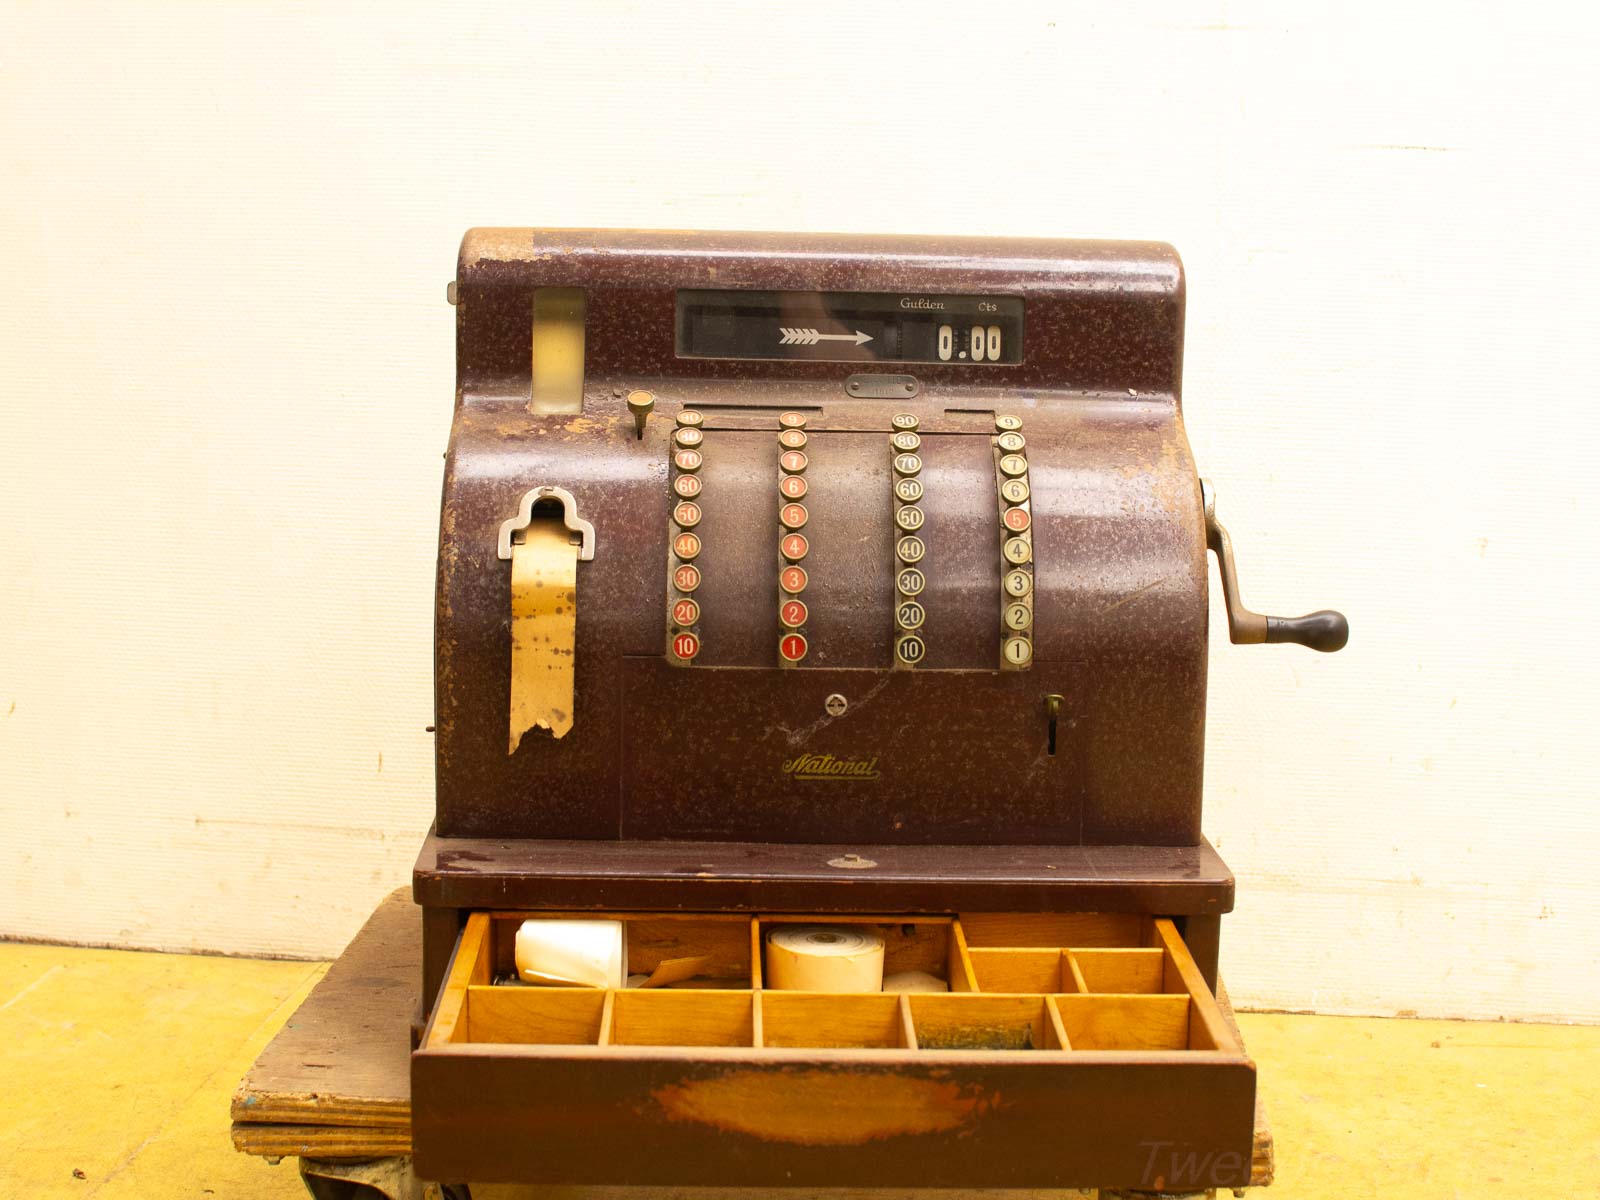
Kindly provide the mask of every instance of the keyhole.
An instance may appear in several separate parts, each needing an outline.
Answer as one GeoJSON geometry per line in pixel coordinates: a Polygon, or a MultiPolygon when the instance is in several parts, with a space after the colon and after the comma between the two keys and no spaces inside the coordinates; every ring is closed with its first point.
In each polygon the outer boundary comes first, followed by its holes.
{"type": "Polygon", "coordinates": [[[1058,719],[1063,700],[1062,696],[1058,694],[1048,694],[1045,698],[1047,717],[1047,754],[1052,757],[1056,755],[1057,745],[1058,719]]]}

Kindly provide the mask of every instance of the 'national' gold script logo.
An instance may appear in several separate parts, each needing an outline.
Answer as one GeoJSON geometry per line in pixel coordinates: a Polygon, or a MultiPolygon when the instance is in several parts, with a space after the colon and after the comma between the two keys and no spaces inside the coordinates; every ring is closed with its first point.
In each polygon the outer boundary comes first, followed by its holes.
{"type": "Polygon", "coordinates": [[[783,762],[783,773],[795,780],[816,781],[846,780],[853,781],[865,780],[870,781],[879,779],[878,759],[840,758],[830,754],[803,754],[783,762]]]}

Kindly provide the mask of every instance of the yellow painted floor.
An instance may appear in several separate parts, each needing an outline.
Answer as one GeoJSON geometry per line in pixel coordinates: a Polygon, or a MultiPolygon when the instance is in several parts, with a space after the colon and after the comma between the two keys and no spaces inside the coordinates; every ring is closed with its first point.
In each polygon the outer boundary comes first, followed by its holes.
{"type": "MultiPolygon", "coordinates": [[[[305,1197],[291,1161],[277,1166],[232,1151],[227,1102],[241,1075],[322,973],[323,965],[0,944],[0,1200],[24,1197],[246,1197],[252,1200],[305,1197]]],[[[1261,1200],[1353,1200],[1357,1198],[1600,1197],[1600,1028],[1244,1014],[1239,1021],[1257,1065],[1277,1144],[1278,1181],[1261,1200]]]]}

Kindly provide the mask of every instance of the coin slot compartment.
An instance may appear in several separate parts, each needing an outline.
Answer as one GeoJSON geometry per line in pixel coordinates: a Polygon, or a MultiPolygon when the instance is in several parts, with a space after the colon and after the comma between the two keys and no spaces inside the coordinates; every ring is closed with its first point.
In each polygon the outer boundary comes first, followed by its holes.
{"type": "Polygon", "coordinates": [[[973,949],[991,947],[1040,948],[1142,946],[1146,944],[1148,919],[1136,913],[962,913],[961,926],[966,944],[973,949]]]}
{"type": "Polygon", "coordinates": [[[757,997],[761,1017],[762,1045],[766,1047],[811,1048],[857,1048],[914,1049],[916,1045],[909,1017],[908,997],[891,994],[836,994],[767,991],[757,997]]]}
{"type": "Polygon", "coordinates": [[[467,990],[464,1020],[458,1026],[458,1041],[486,1044],[565,1045],[600,1045],[608,1023],[612,993],[590,988],[511,988],[475,985],[467,990]]]}
{"type": "Polygon", "coordinates": [[[1065,1050],[1071,1046],[1052,997],[1035,995],[953,995],[924,994],[908,996],[916,1047],[923,1051],[1008,1050],[1065,1050]]]}
{"type": "Polygon", "coordinates": [[[978,991],[986,992],[1021,993],[1031,992],[1046,993],[1069,992],[1079,990],[1071,970],[1067,952],[1054,948],[1008,948],[974,948],[969,954],[978,991]]]}
{"type": "Polygon", "coordinates": [[[1143,995],[1069,994],[1051,998],[1073,1050],[1176,1051],[1190,1049],[1190,1004],[1187,996],[1180,994],[1143,995]]]}
{"type": "Polygon", "coordinates": [[[613,993],[611,1044],[615,1046],[755,1047],[753,992],[711,991],[665,989],[629,989],[613,993]]]}
{"type": "Polygon", "coordinates": [[[1166,953],[1160,948],[1117,948],[1078,948],[1065,951],[1063,964],[1067,976],[1075,985],[1060,990],[1090,993],[1162,993],[1165,989],[1166,953]]]}

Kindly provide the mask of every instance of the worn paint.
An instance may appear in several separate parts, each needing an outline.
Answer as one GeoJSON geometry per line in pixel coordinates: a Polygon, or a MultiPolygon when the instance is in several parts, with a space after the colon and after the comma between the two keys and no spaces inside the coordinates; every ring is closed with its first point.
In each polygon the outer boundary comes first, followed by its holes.
{"type": "Polygon", "coordinates": [[[769,1141],[818,1146],[857,1145],[893,1137],[959,1134],[1001,1103],[999,1097],[985,1089],[944,1080],[883,1072],[855,1071],[845,1072],[811,1069],[785,1072],[777,1079],[771,1070],[738,1071],[661,1087],[650,1094],[668,1119],[708,1125],[769,1141]]]}

